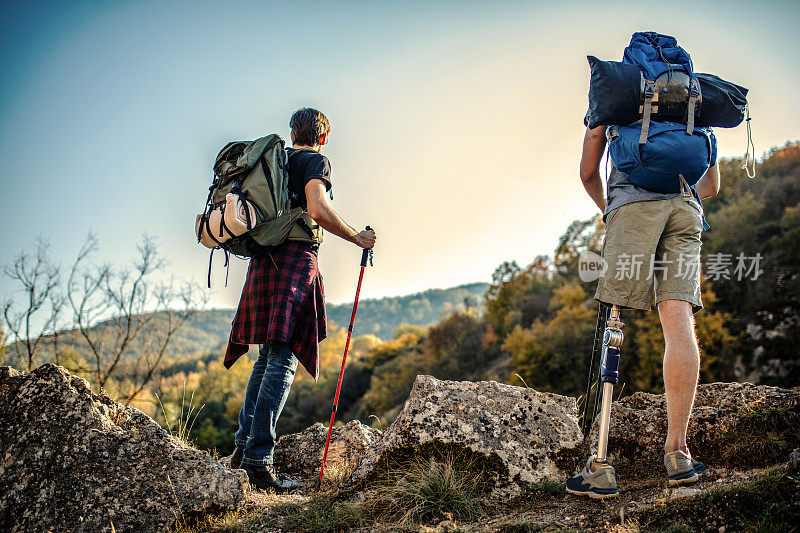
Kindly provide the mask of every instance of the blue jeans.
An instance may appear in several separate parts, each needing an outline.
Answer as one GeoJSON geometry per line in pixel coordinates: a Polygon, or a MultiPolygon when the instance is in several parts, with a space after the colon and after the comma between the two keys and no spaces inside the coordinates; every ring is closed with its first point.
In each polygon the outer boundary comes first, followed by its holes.
{"type": "Polygon", "coordinates": [[[244,401],[239,416],[239,429],[235,435],[235,445],[244,447],[242,463],[263,468],[272,464],[276,437],[276,424],[288,397],[298,364],[298,359],[292,353],[288,345],[281,342],[271,341],[260,346],[258,358],[254,365],[248,384],[244,401]]]}

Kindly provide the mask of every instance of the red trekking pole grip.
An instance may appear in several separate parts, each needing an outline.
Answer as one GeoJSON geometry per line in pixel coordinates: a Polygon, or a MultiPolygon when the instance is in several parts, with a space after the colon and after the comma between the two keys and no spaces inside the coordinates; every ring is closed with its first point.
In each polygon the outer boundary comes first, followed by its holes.
{"type": "MultiPolygon", "coordinates": [[[[372,254],[373,252],[371,248],[367,249],[366,248],[362,251],[361,268],[366,267],[367,262],[369,259],[371,264],[371,260],[372,254]]],[[[371,226],[366,226],[366,230],[372,230],[371,226]]]]}

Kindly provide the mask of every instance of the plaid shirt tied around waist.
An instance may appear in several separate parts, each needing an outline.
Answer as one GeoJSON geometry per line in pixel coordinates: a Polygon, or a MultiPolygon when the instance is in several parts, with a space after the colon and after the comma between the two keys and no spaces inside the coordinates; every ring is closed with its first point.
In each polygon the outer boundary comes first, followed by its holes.
{"type": "Polygon", "coordinates": [[[271,340],[287,343],[291,350],[316,381],[319,375],[319,356],[318,343],[326,337],[326,321],[323,280],[318,268],[318,256],[311,244],[288,241],[275,249],[268,255],[251,259],[237,311],[232,323],[232,328],[224,362],[225,368],[230,368],[239,357],[247,352],[250,344],[266,344],[271,340]]]}

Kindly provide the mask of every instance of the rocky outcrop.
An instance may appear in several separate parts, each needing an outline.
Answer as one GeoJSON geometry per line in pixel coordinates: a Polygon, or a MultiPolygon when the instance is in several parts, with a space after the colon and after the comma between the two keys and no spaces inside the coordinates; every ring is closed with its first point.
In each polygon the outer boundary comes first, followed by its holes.
{"type": "Polygon", "coordinates": [[[134,531],[140,532],[163,531],[178,518],[205,511],[233,509],[244,503],[245,472],[226,469],[208,454],[180,443],[141,411],[116,403],[107,396],[94,394],[85,380],[71,375],[63,368],[49,363],[27,374],[8,367],[0,367],[0,499],[0,530],[5,531],[134,531]]]}
{"type": "Polygon", "coordinates": [[[352,478],[352,485],[365,480],[403,458],[413,456],[415,452],[427,453],[436,448],[452,450],[462,449],[485,459],[484,468],[494,468],[495,493],[506,495],[519,495],[521,486],[545,478],[561,479],[565,474],[555,460],[561,451],[573,449],[581,443],[582,437],[577,421],[577,406],[574,398],[489,381],[475,382],[442,381],[429,376],[418,376],[402,411],[378,441],[368,449],[352,478]]]}
{"type": "MultiPolygon", "coordinates": [[[[699,385],[687,433],[689,447],[695,457],[714,466],[738,466],[734,465],[724,465],[725,457],[730,455],[730,447],[749,436],[735,434],[736,426],[747,417],[757,416],[757,413],[767,413],[764,420],[769,420],[769,411],[782,410],[797,411],[800,406],[800,391],[764,386],[758,386],[748,383],[713,383],[699,385]]],[[[609,461],[621,472],[638,476],[663,475],[662,468],[663,447],[667,432],[666,396],[637,392],[612,404],[611,425],[608,448],[609,461]]],[[[757,434],[760,422],[757,418],[750,420],[750,438],[763,439],[757,434]]],[[[596,447],[598,426],[596,419],[590,436],[590,442],[596,447]]],[[[780,460],[786,460],[787,453],[780,460]]],[[[750,467],[763,465],[749,464],[750,467]]],[[[799,434],[796,428],[792,433],[799,434]]],[[[748,457],[751,462],[756,458],[748,457]]]]}
{"type": "MultiPolygon", "coordinates": [[[[276,444],[274,461],[279,472],[299,475],[307,487],[318,480],[328,427],[320,423],[316,423],[302,432],[281,436],[276,444]]],[[[365,452],[380,436],[380,431],[354,420],[344,425],[334,427],[326,461],[325,478],[334,479],[351,473],[360,461],[365,452]]]]}

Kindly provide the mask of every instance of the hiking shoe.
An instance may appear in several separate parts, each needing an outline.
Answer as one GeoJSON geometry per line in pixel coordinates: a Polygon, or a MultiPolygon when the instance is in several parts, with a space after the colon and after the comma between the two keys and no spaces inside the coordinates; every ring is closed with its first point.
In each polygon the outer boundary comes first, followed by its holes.
{"type": "Polygon", "coordinates": [[[231,456],[230,461],[230,465],[231,469],[237,469],[241,468],[241,464],[243,456],[244,447],[237,445],[234,450],[231,456]]]}
{"type": "Polygon", "coordinates": [[[708,471],[705,464],[695,460],[689,455],[680,450],[673,451],[664,455],[664,463],[669,477],[668,482],[669,486],[675,486],[693,483],[698,481],[700,475],[708,471]]]}
{"type": "Polygon", "coordinates": [[[592,473],[591,468],[592,463],[595,459],[595,456],[591,456],[587,461],[583,468],[575,475],[567,479],[566,484],[566,491],[572,494],[588,496],[593,499],[604,499],[618,496],[618,490],[614,468],[607,464],[598,468],[592,473]]]}
{"type": "Polygon", "coordinates": [[[691,458],[691,462],[693,467],[699,476],[708,472],[708,470],[707,466],[703,463],[699,461],[697,461],[693,458],[691,458]]]}
{"type": "Polygon", "coordinates": [[[287,479],[282,479],[275,471],[273,466],[268,466],[264,469],[260,469],[248,464],[243,464],[242,467],[248,475],[249,483],[255,487],[266,491],[273,490],[277,492],[289,492],[298,488],[299,484],[293,480],[287,479]]]}

